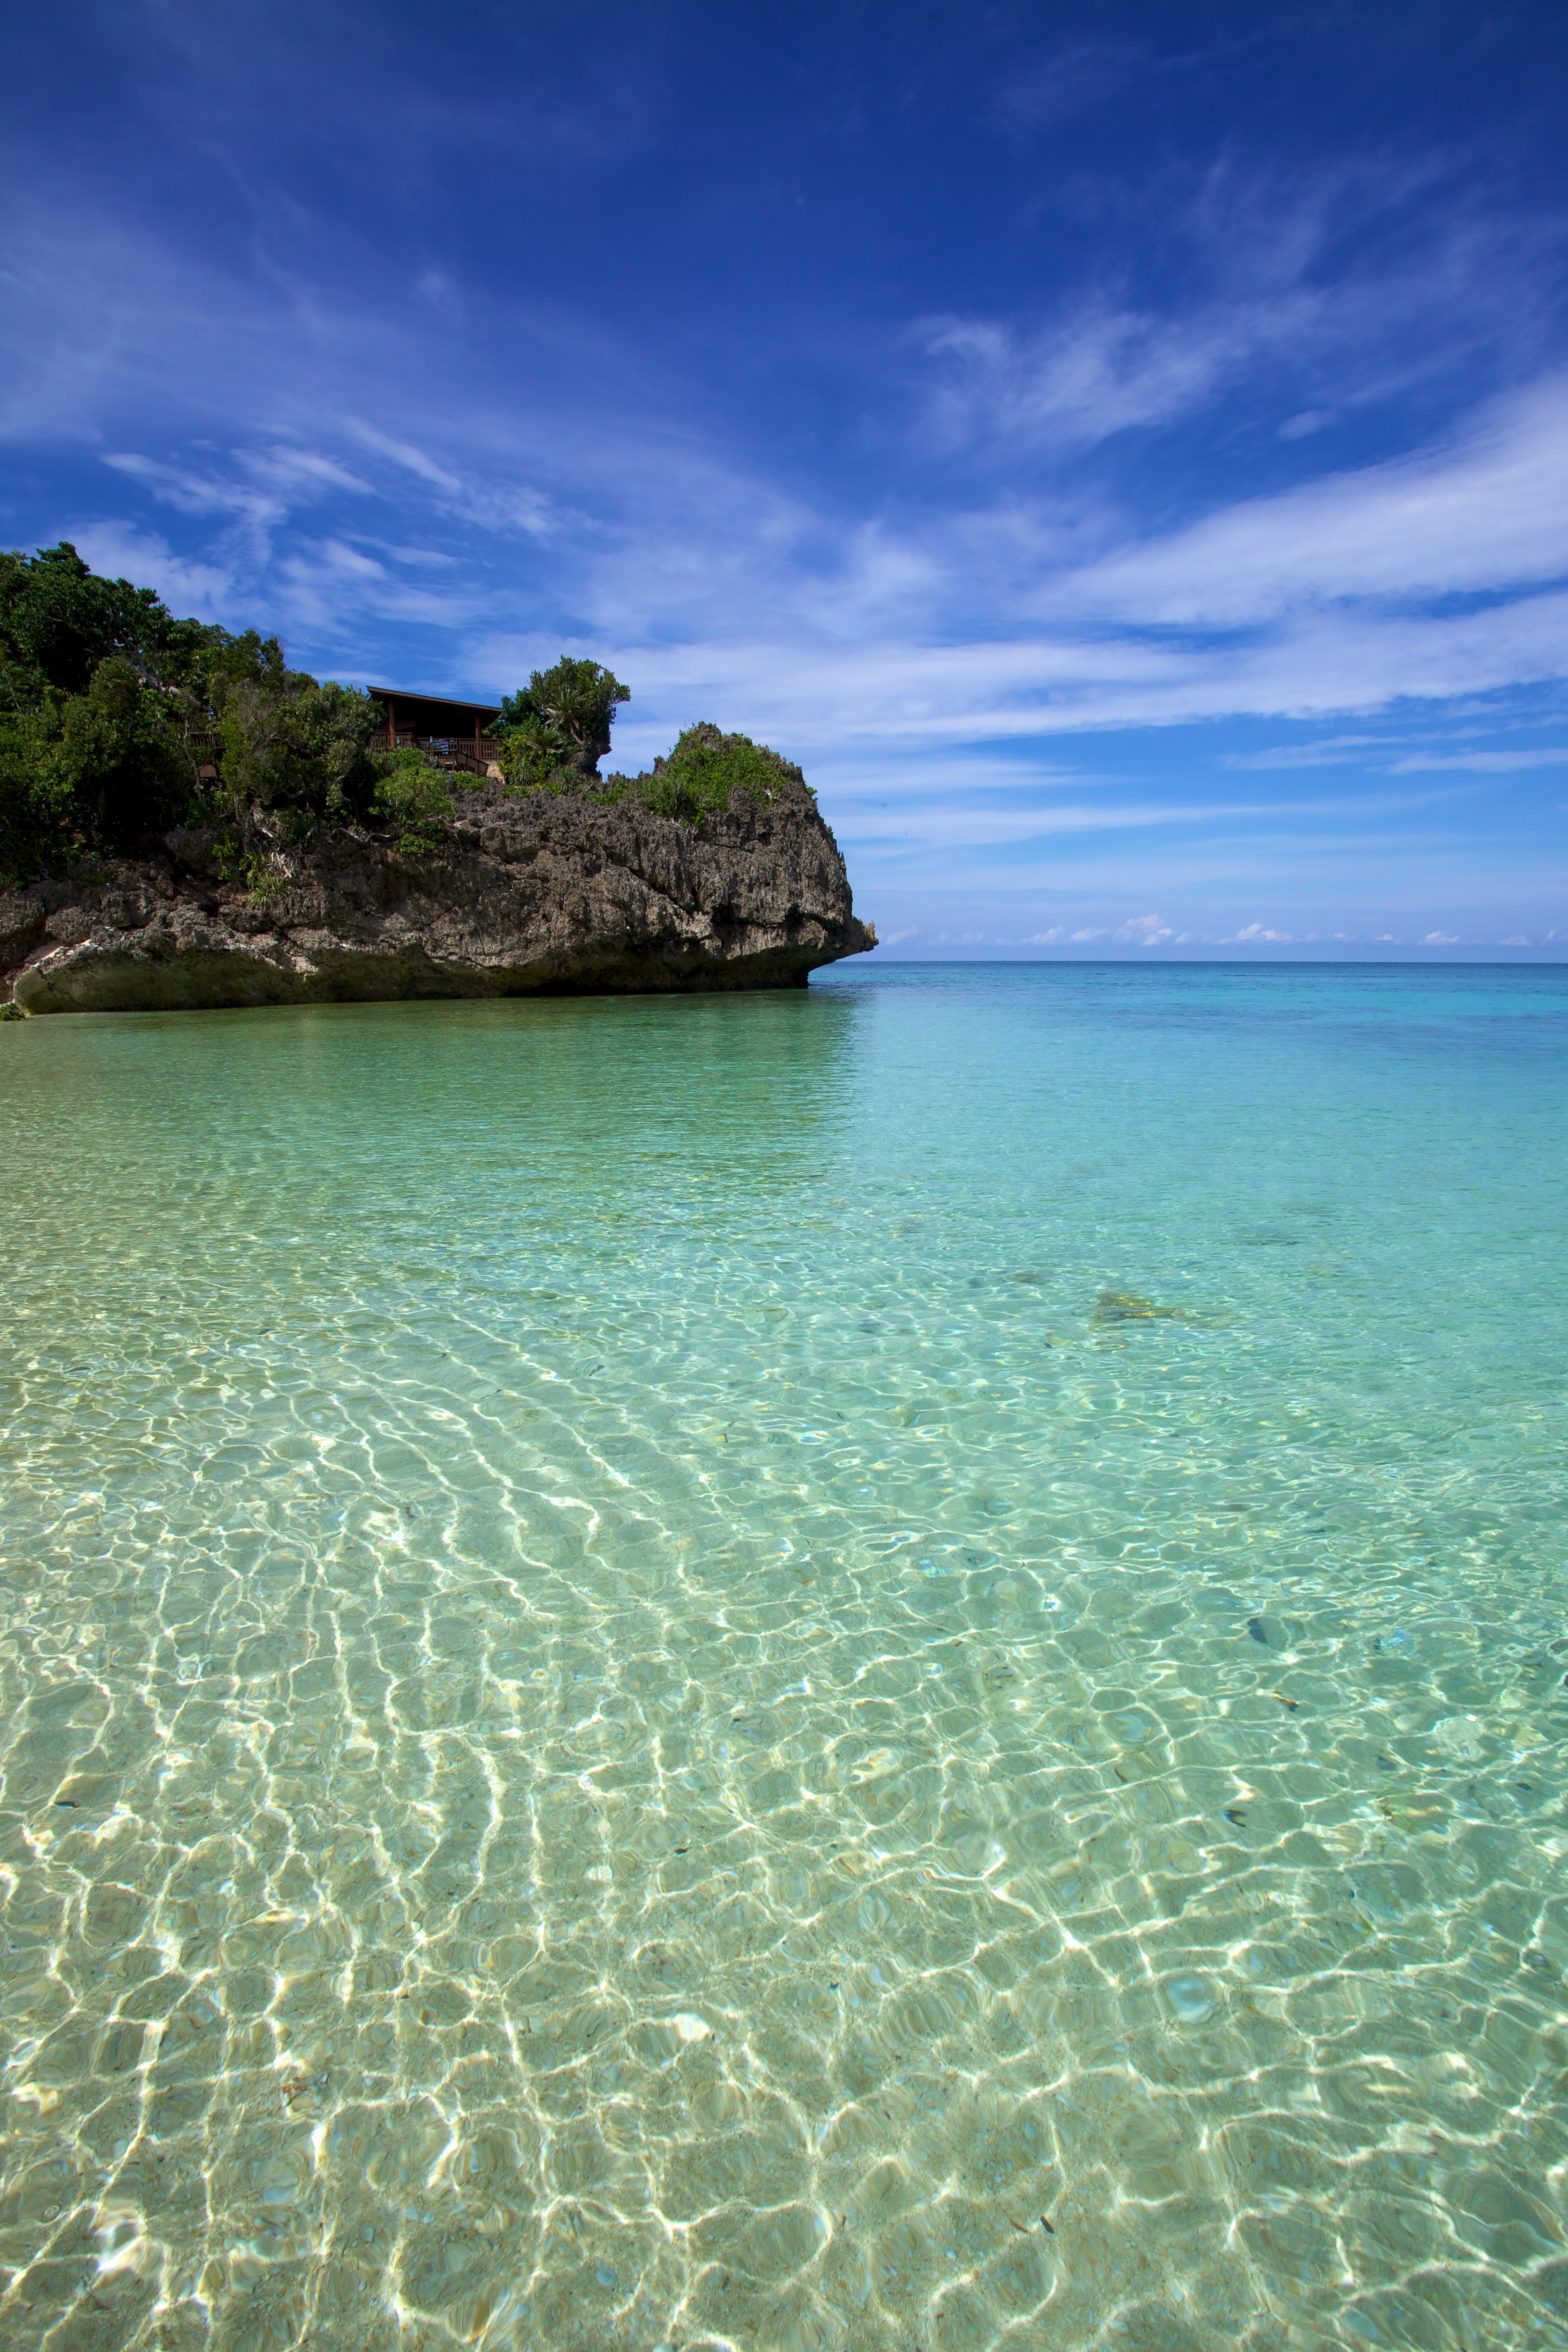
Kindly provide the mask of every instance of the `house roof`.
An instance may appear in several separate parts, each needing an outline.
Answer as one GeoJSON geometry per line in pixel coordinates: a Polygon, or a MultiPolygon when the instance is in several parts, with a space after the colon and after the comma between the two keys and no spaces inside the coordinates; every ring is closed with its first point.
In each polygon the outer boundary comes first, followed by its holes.
{"type": "Polygon", "coordinates": [[[476,718],[494,718],[500,710],[500,698],[487,701],[472,701],[450,696],[437,696],[401,688],[372,685],[365,690],[377,701],[400,706],[413,703],[429,711],[468,713],[476,718]]]}

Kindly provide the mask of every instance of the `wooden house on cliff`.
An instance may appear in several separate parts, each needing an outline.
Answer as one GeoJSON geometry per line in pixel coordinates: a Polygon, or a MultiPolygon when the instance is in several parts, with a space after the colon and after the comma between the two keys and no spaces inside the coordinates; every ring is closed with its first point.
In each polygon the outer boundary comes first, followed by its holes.
{"type": "Polygon", "coordinates": [[[499,704],[479,704],[371,685],[368,691],[386,715],[385,743],[391,748],[417,746],[433,764],[478,776],[499,775],[499,743],[491,731],[499,714],[499,704]]]}

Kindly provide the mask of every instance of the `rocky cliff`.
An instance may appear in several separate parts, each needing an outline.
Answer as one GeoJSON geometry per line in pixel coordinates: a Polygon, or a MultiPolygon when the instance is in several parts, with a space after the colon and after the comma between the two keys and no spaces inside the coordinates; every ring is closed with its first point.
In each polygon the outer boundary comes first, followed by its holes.
{"type": "Polygon", "coordinates": [[[458,820],[440,848],[410,856],[363,832],[342,832],[251,869],[250,887],[223,878],[218,836],[198,829],[170,833],[156,857],[98,865],[0,896],[0,995],[26,1014],[573,991],[713,990],[803,985],[812,968],[874,946],[875,933],[855,918],[843,859],[810,794],[798,784],[758,801],[743,796],[696,827],[628,801],[606,803],[586,795],[466,793],[458,820]]]}

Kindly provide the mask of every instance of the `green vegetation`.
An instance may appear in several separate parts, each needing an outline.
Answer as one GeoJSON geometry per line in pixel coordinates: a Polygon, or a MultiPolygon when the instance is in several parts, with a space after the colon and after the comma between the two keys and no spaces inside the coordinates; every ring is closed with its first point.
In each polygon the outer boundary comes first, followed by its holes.
{"type": "Polygon", "coordinates": [[[95,575],[67,542],[32,556],[0,552],[0,881],[16,883],[98,854],[136,854],[176,824],[208,823],[231,835],[234,858],[251,862],[267,847],[301,842],[322,826],[369,819],[386,759],[371,749],[381,716],[368,694],[287,669],[279,641],[171,616],[153,591],[95,575]]]}
{"type": "MultiPolygon", "coordinates": [[[[285,888],[289,853],[324,831],[366,829],[410,857],[430,855],[451,830],[457,793],[486,789],[468,776],[446,773],[417,749],[382,744],[383,715],[367,693],[287,668],[279,640],[172,616],[152,590],[94,574],[68,542],[28,555],[0,551],[0,887],[81,868],[104,856],[150,854],[175,826],[206,827],[217,869],[261,902],[285,888]]],[[[603,803],[632,803],[694,827],[746,800],[808,790],[797,770],[764,747],[706,724],[689,729],[648,774],[599,778],[615,712],[630,690],[594,661],[566,656],[504,702],[496,725],[506,794],[567,793],[603,803]]]]}
{"type": "MultiPolygon", "coordinates": [[[[427,854],[437,847],[450,826],[456,806],[445,774],[429,765],[419,750],[407,745],[386,756],[372,795],[373,812],[386,826],[398,850],[409,855],[427,854]]],[[[465,776],[457,780],[465,786],[470,782],[465,776]]]]}
{"type": "Polygon", "coordinates": [[[600,665],[585,659],[564,656],[547,671],[533,671],[528,686],[504,700],[495,727],[501,742],[501,765],[509,783],[520,790],[572,791],[596,776],[598,762],[609,750],[614,708],[630,699],[630,689],[600,665]]]}
{"type": "Polygon", "coordinates": [[[598,761],[608,752],[615,708],[630,699],[630,690],[608,670],[590,661],[565,657],[548,670],[533,672],[528,687],[505,701],[496,724],[507,791],[518,795],[537,791],[579,795],[607,802],[631,802],[693,826],[732,807],[737,794],[758,803],[771,798],[788,783],[809,793],[799,770],[747,737],[704,723],[685,730],[669,755],[638,776],[598,777],[598,761]]]}
{"type": "Polygon", "coordinates": [[[210,648],[197,688],[195,723],[212,768],[210,802],[227,814],[242,840],[262,825],[285,842],[302,841],[322,825],[365,818],[387,759],[371,747],[384,722],[378,708],[364,692],[286,669],[278,640],[261,640],[251,633],[210,648]]]}
{"type": "Polygon", "coordinates": [[[204,632],[195,624],[175,623],[152,593],[95,577],[66,544],[29,558],[0,554],[0,877],[22,879],[73,846],[119,848],[161,818],[167,824],[189,787],[193,764],[164,715],[200,655],[204,632]]]}
{"type": "Polygon", "coordinates": [[[777,754],[741,734],[728,734],[705,722],[685,730],[668,756],[655,762],[652,771],[632,779],[611,778],[607,786],[608,797],[633,799],[655,812],[694,825],[731,807],[737,794],[759,803],[773,797],[786,782],[808,791],[799,772],[777,754]]]}

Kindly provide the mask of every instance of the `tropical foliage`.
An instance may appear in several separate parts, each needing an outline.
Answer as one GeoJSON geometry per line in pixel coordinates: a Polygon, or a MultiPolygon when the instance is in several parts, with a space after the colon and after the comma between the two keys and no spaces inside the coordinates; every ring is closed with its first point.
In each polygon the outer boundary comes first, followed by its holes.
{"type": "Polygon", "coordinates": [[[383,760],[371,750],[381,716],[368,694],[287,669],[279,641],[171,616],[153,591],[94,574],[67,542],[32,556],[0,552],[0,880],[15,882],[97,852],[133,854],[176,824],[206,821],[228,826],[246,853],[259,833],[281,843],[300,840],[322,825],[372,815],[383,760]]]}
{"type": "Polygon", "coordinates": [[[527,687],[504,699],[496,724],[503,770],[509,783],[522,790],[574,791],[596,776],[599,760],[609,751],[614,708],[630,699],[630,689],[605,668],[587,659],[562,657],[549,670],[533,672],[527,687]]]}
{"type": "Polygon", "coordinates": [[[448,829],[455,812],[455,801],[446,776],[429,764],[415,747],[405,746],[386,756],[372,795],[373,814],[385,824],[399,850],[412,856],[435,850],[448,829]]]}
{"type": "Polygon", "coordinates": [[[655,812],[693,825],[732,807],[738,794],[755,802],[770,799],[788,782],[809,792],[799,771],[769,749],[740,734],[727,734],[709,723],[686,729],[667,758],[656,760],[652,771],[637,778],[613,781],[622,785],[621,797],[632,797],[655,812]]]}
{"type": "MultiPolygon", "coordinates": [[[[456,815],[455,791],[485,788],[443,772],[416,749],[382,744],[383,715],[367,693],[288,668],[278,639],[173,617],[152,590],[95,574],[68,542],[30,555],[0,552],[0,885],[19,884],[97,856],[148,852],[177,825],[208,827],[220,869],[256,888],[318,831],[367,827],[410,856],[438,850],[456,815]]],[[[699,825],[739,804],[805,788],[798,770],[748,738],[697,725],[644,775],[599,777],[615,714],[630,690],[604,666],[565,656],[504,701],[497,721],[504,794],[564,793],[603,803],[630,802],[687,825],[699,825]]]]}

